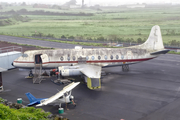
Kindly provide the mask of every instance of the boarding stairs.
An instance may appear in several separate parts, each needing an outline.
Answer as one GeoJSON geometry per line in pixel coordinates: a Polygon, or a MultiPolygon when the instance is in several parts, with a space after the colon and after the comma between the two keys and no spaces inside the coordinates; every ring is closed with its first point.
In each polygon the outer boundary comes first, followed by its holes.
{"type": "Polygon", "coordinates": [[[35,64],[34,71],[33,83],[36,84],[42,83],[40,82],[43,80],[42,71],[42,63],[40,64],[35,64]]]}

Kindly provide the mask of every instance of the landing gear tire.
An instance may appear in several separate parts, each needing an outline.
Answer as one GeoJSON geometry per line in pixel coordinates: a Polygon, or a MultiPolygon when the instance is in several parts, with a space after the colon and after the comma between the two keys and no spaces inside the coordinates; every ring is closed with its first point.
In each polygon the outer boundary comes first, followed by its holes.
{"type": "Polygon", "coordinates": [[[32,74],[32,69],[29,74],[29,77],[34,77],[33,72],[32,74]]]}
{"type": "Polygon", "coordinates": [[[129,65],[122,65],[122,71],[124,72],[128,72],[129,70],[129,65]]]}

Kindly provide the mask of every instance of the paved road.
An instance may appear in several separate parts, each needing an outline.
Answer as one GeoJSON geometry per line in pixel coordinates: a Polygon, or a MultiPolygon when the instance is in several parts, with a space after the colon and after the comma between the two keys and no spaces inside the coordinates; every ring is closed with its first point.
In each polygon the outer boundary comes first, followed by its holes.
{"type": "MultiPolygon", "coordinates": [[[[76,120],[82,119],[91,120],[118,120],[122,119],[129,120],[180,120],[180,113],[179,115],[180,107],[180,56],[176,55],[166,54],[152,60],[136,64],[130,66],[130,71],[125,73],[121,71],[121,67],[107,68],[102,69],[108,74],[102,78],[102,89],[98,90],[90,90],[83,84],[78,85],[73,91],[72,93],[75,97],[75,101],[77,104],[76,108],[69,106],[69,110],[65,110],[63,116],[67,116],[69,119],[76,120]]],[[[10,89],[12,90],[8,92],[0,93],[0,96],[16,103],[16,99],[20,97],[25,101],[24,104],[28,104],[28,100],[25,95],[26,92],[30,92],[39,98],[49,97],[57,92],[57,89],[61,89],[65,86],[61,85],[61,86],[56,85],[49,80],[42,81],[42,84],[32,84],[32,79],[25,79],[25,77],[28,73],[28,71],[19,71],[16,69],[3,73],[3,82],[5,90],[10,89]]],[[[53,113],[58,113],[58,106],[53,106],[50,105],[42,107],[42,108],[53,113]]]]}
{"type": "MultiPolygon", "coordinates": [[[[22,38],[10,36],[0,35],[0,41],[12,42],[13,43],[26,44],[40,46],[44,47],[57,48],[62,48],[71,49],[75,47],[76,46],[78,46],[73,44],[69,44],[54,42],[39,40],[32,39],[22,38]]],[[[85,48],[91,48],[95,46],[93,46],[82,46],[85,48]]]]}

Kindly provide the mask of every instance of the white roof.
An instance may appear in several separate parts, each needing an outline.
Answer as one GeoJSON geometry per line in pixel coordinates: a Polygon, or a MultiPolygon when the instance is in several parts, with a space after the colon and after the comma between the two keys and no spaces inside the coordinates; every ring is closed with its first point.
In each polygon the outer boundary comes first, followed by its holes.
{"type": "Polygon", "coordinates": [[[0,67],[0,72],[3,72],[8,70],[0,67]]]}
{"type": "Polygon", "coordinates": [[[21,54],[21,52],[15,51],[12,52],[0,53],[0,57],[4,56],[17,54],[21,54]]]}

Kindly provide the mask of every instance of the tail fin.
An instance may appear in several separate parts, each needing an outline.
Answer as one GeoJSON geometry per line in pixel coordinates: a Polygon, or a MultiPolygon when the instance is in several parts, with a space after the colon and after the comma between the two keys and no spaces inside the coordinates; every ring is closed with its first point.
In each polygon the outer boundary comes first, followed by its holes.
{"type": "Polygon", "coordinates": [[[162,39],[161,31],[159,26],[157,25],[156,25],[152,27],[149,37],[146,42],[142,44],[142,47],[148,50],[155,51],[163,50],[164,48],[163,42],[162,39]]]}
{"type": "Polygon", "coordinates": [[[30,93],[25,93],[28,98],[30,102],[31,103],[35,101],[37,101],[37,99],[30,93]]]}

